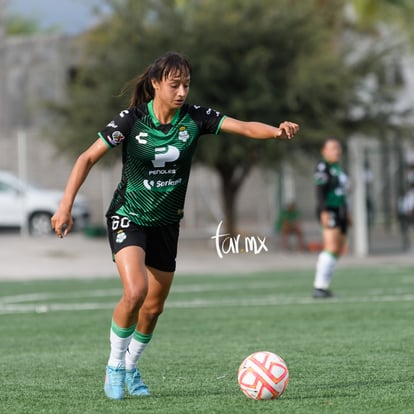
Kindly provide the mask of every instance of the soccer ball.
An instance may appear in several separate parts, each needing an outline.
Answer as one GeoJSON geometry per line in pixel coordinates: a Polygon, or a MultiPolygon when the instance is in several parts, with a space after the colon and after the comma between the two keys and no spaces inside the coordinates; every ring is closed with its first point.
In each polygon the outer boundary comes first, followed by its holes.
{"type": "Polygon", "coordinates": [[[289,374],[287,366],[283,359],[279,356],[271,352],[262,351],[253,353],[244,359],[238,370],[238,379],[239,385],[244,394],[250,399],[259,400],[275,399],[281,396],[285,391],[289,381],[289,374]]]}

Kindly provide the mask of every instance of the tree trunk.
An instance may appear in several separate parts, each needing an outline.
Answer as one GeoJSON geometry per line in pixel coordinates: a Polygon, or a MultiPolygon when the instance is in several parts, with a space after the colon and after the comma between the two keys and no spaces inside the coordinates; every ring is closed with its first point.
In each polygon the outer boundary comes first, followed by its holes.
{"type": "Polygon", "coordinates": [[[226,232],[233,236],[237,235],[237,198],[240,189],[247,175],[250,170],[250,166],[240,166],[236,167],[229,165],[224,165],[217,168],[220,177],[223,207],[224,213],[224,227],[226,232]]]}
{"type": "Polygon", "coordinates": [[[224,226],[226,233],[230,233],[231,236],[235,236],[237,232],[236,224],[237,222],[236,200],[238,191],[230,186],[226,185],[226,181],[222,178],[221,186],[222,192],[222,198],[224,214],[224,226]]]}

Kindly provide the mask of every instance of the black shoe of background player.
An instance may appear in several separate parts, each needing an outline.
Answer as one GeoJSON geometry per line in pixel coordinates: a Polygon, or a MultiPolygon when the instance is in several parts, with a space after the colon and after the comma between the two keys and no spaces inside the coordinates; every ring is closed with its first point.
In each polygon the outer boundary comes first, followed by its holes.
{"type": "Polygon", "coordinates": [[[334,297],[334,295],[332,291],[328,289],[317,289],[315,288],[313,293],[313,297],[318,299],[321,298],[330,298],[334,297]]]}

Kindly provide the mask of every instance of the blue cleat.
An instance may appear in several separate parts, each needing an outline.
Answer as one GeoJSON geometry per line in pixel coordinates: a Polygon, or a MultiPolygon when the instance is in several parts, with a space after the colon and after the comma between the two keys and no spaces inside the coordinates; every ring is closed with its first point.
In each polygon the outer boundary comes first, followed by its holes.
{"type": "Polygon", "coordinates": [[[106,368],[106,372],[104,388],[105,393],[108,398],[116,400],[120,400],[124,398],[125,394],[125,380],[126,372],[125,368],[118,368],[107,366],[106,368]]]}
{"type": "Polygon", "coordinates": [[[149,390],[146,384],[142,381],[140,372],[138,368],[131,370],[126,370],[126,375],[125,380],[129,394],[132,396],[149,396],[150,394],[149,390]]]}

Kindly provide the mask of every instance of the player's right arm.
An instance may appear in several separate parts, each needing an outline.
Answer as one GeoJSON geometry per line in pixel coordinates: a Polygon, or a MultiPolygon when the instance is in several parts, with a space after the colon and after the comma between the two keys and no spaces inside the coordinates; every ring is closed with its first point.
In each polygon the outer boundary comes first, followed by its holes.
{"type": "Polygon", "coordinates": [[[326,201],[327,195],[329,188],[329,176],[328,167],[326,163],[322,161],[318,162],[314,176],[314,179],[316,187],[316,192],[317,210],[320,216],[320,220],[322,227],[328,227],[329,221],[329,213],[327,210],[326,201]]]}
{"type": "Polygon", "coordinates": [[[51,225],[57,236],[61,238],[67,235],[71,230],[73,226],[73,221],[71,211],[75,197],[86,178],[93,165],[110,149],[100,137],[86,150],[78,157],[71,172],[61,201],[58,209],[51,219],[51,225]]]}
{"type": "Polygon", "coordinates": [[[262,139],[272,139],[270,138],[282,139],[286,138],[291,139],[295,136],[299,129],[299,125],[295,123],[287,121],[283,122],[277,127],[260,122],[250,121],[243,121],[229,117],[225,117],[222,123],[221,128],[222,131],[234,134],[245,136],[249,138],[262,139]]]}

